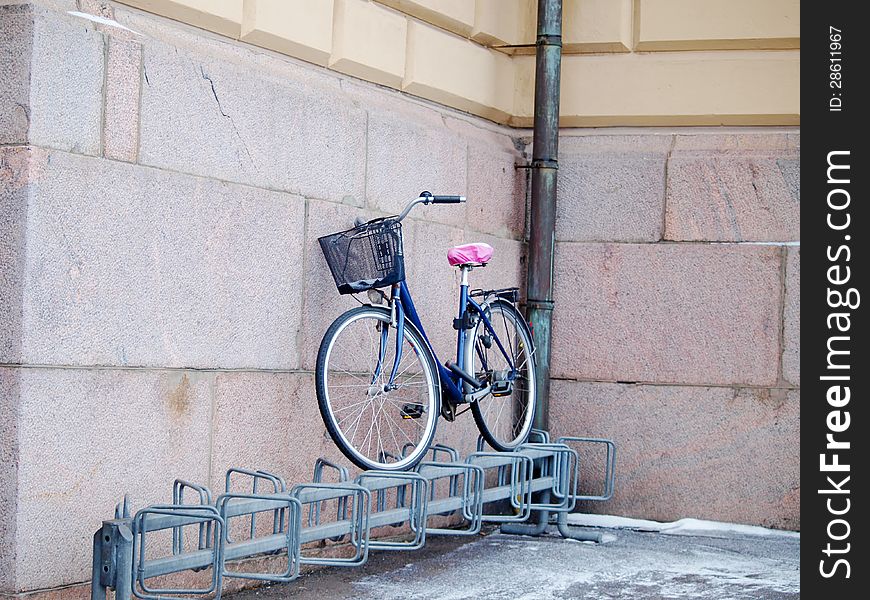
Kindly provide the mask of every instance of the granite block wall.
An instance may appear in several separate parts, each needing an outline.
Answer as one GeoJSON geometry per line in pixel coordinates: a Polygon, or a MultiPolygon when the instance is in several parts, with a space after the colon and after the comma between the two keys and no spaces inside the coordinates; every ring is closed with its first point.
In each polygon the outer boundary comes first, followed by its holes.
{"type": "MultiPolygon", "coordinates": [[[[550,425],[556,434],[612,437],[620,445],[615,496],[610,503],[584,505],[584,510],[672,520],[687,516],[799,530],[799,346],[800,226],[799,137],[798,131],[744,130],[727,133],[689,129],[643,135],[565,130],[561,138],[555,279],[555,302],[550,425]]],[[[600,455],[588,455],[588,491],[600,489],[600,455]]]]}
{"type": "MultiPolygon", "coordinates": [[[[58,1],[0,4],[0,222],[2,226],[0,274],[0,433],[0,593],[13,594],[79,584],[89,579],[89,537],[126,491],[136,507],[170,500],[172,480],[182,478],[220,488],[230,465],[274,470],[291,482],[308,481],[317,456],[340,457],[325,433],[316,405],[312,373],[317,344],[333,318],[357,303],[338,295],[316,242],[317,236],[351,227],[356,216],[378,217],[395,211],[423,190],[473,196],[470,204],[420,209],[405,224],[410,285],[435,291],[418,302],[441,355],[450,356],[456,279],[445,258],[448,246],[484,238],[499,250],[479,284],[519,285],[523,278],[525,176],[513,167],[523,160],[509,129],[257,49],[236,44],[118,5],[58,1]],[[112,20],[99,22],[71,13],[83,10],[112,20]],[[470,219],[466,212],[495,216],[470,219]]],[[[471,450],[477,438],[472,420],[442,426],[438,439],[471,450]]]]}

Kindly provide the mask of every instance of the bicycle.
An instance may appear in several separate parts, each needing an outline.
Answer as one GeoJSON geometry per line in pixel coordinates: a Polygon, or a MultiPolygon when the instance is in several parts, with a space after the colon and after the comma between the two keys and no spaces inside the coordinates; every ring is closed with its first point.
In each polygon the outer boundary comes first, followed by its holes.
{"type": "Polygon", "coordinates": [[[368,301],[338,317],[327,329],[318,352],[315,371],[316,391],[321,416],[333,441],[348,459],[361,468],[398,471],[413,468],[425,456],[435,434],[439,415],[449,422],[470,408],[480,433],[490,446],[499,451],[511,451],[525,442],[531,429],[537,399],[534,348],[529,325],[516,307],[519,289],[469,290],[469,274],[473,269],[486,266],[494,251],[488,244],[465,244],[448,250],[449,263],[460,269],[459,310],[453,325],[457,332],[456,361],[439,362],[419,317],[405,279],[401,223],[416,205],[465,203],[464,196],[440,196],[424,192],[409,203],[399,215],[360,222],[352,229],[318,238],[321,247],[340,294],[366,293],[368,301]],[[469,408],[457,413],[458,405],[469,404],[469,408]],[[389,295],[380,288],[389,288],[389,295]]]}

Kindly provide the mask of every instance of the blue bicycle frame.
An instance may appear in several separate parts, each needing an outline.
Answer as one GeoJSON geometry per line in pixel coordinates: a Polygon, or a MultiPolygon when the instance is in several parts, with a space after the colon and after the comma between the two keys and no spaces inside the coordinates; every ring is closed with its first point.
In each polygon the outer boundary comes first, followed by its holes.
{"type": "MultiPolygon", "coordinates": [[[[395,314],[392,320],[395,324],[397,337],[395,359],[392,367],[388,385],[393,385],[401,360],[405,321],[406,318],[420,331],[436,361],[442,390],[453,404],[466,403],[466,395],[463,391],[463,384],[468,384],[458,375],[443,365],[434,350],[422,324],[405,281],[401,282],[393,287],[390,305],[395,314]]],[[[475,301],[469,294],[467,276],[470,267],[461,267],[463,271],[463,279],[460,288],[460,299],[457,323],[466,324],[469,308],[474,311],[495,341],[497,346],[506,360],[510,371],[507,379],[512,380],[518,375],[512,356],[506,351],[482,305],[475,301]]],[[[467,371],[465,361],[466,347],[469,329],[461,325],[457,332],[457,356],[456,364],[460,370],[467,371]]],[[[383,327],[381,333],[381,339],[378,362],[373,380],[377,379],[382,370],[387,347],[388,327],[383,327]]],[[[478,349],[478,356],[486,369],[486,359],[478,349]]],[[[484,387],[470,390],[471,393],[481,391],[484,387]]]]}

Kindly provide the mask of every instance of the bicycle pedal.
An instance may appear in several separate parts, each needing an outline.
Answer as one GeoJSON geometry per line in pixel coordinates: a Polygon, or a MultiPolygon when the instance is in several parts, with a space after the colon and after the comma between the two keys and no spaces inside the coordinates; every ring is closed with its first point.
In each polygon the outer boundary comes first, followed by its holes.
{"type": "Polygon", "coordinates": [[[401,418],[406,419],[419,419],[424,413],[424,406],[421,404],[404,404],[400,412],[401,418]]]}
{"type": "Polygon", "coordinates": [[[502,397],[510,395],[512,392],[512,382],[508,381],[497,381],[492,384],[491,390],[490,390],[493,397],[502,397]]]}

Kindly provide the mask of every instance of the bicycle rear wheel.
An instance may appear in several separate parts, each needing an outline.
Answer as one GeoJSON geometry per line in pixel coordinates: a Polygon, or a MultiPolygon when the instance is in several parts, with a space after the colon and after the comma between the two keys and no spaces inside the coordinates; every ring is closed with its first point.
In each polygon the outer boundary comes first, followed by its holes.
{"type": "Polygon", "coordinates": [[[537,396],[533,342],[524,318],[511,303],[501,299],[497,299],[484,307],[494,330],[494,337],[480,318],[471,333],[466,353],[466,363],[477,378],[491,385],[493,390],[489,395],[471,404],[471,409],[479,431],[490,446],[499,451],[511,451],[525,442],[532,428],[537,396]],[[509,364],[499,346],[498,341],[511,359],[509,364]]]}
{"type": "Polygon", "coordinates": [[[346,312],[332,323],[323,338],[317,358],[315,377],[319,409],[330,436],[346,457],[362,469],[405,470],[416,465],[424,456],[434,435],[440,408],[440,389],[435,361],[423,337],[411,323],[405,322],[401,356],[394,381],[389,383],[396,356],[397,329],[390,326],[390,312],[382,307],[363,306],[346,312]]]}

